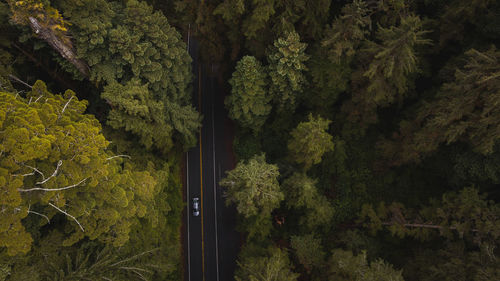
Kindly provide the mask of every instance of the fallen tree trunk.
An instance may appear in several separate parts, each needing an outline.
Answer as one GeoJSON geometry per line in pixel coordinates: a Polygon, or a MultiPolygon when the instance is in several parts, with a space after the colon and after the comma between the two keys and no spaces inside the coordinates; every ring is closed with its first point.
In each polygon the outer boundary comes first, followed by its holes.
{"type": "Polygon", "coordinates": [[[42,26],[35,17],[29,17],[29,22],[32,29],[35,34],[39,37],[45,41],[54,49],[65,59],[72,63],[83,76],[87,78],[89,77],[89,68],[87,64],[82,60],[77,58],[76,53],[74,49],[71,45],[65,44],[65,42],[54,33],[54,31],[47,27],[42,26]]]}

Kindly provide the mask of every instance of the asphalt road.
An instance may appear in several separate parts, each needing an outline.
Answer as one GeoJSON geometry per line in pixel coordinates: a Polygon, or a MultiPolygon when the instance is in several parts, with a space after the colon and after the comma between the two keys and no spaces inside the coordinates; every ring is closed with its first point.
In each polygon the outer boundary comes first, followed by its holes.
{"type": "Polygon", "coordinates": [[[186,257],[186,281],[206,281],[233,280],[236,259],[239,249],[239,235],[235,230],[236,223],[235,218],[236,211],[234,207],[226,207],[222,198],[223,192],[218,183],[228,169],[232,169],[234,162],[231,151],[232,133],[232,127],[223,104],[224,94],[221,86],[216,78],[217,71],[216,66],[203,64],[198,61],[198,43],[190,37],[189,50],[193,60],[194,84],[193,82],[194,103],[203,116],[202,127],[199,133],[198,145],[186,153],[186,200],[187,208],[185,217],[186,221],[185,249],[186,257]],[[201,208],[200,215],[195,217],[192,213],[192,200],[196,197],[200,198],[201,208]]]}

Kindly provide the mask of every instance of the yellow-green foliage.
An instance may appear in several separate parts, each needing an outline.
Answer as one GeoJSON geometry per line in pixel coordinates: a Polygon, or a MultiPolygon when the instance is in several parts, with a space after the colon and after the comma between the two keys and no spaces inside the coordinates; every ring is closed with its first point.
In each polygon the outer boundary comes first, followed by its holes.
{"type": "Polygon", "coordinates": [[[118,246],[123,245],[128,239],[128,234],[137,217],[145,217],[157,191],[155,178],[147,171],[138,171],[129,163],[122,164],[123,158],[114,156],[106,150],[108,143],[102,134],[99,122],[91,115],[84,114],[88,101],[79,101],[71,90],[67,90],[63,95],[55,95],[48,92],[44,83],[38,80],[25,99],[10,93],[0,92],[0,193],[0,207],[3,214],[0,218],[0,246],[6,247],[10,255],[29,252],[32,239],[24,228],[22,220],[28,216],[40,216],[41,226],[57,215],[65,216],[67,223],[65,230],[67,237],[62,244],[71,245],[86,237],[118,246]]]}
{"type": "Polygon", "coordinates": [[[62,17],[58,10],[50,6],[49,2],[45,0],[24,0],[20,1],[12,0],[8,0],[12,14],[12,19],[16,24],[25,25],[29,25],[29,18],[32,17],[36,19],[42,26],[49,28],[69,45],[71,43],[66,33],[69,23],[65,20],[62,17]]]}

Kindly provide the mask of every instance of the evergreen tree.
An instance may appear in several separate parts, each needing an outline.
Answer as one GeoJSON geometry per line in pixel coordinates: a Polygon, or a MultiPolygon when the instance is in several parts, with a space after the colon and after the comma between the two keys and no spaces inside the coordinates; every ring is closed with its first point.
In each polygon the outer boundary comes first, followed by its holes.
{"type": "Polygon", "coordinates": [[[354,0],[353,2],[345,5],[342,9],[342,15],[336,18],[332,25],[327,27],[324,38],[322,41],[322,46],[329,48],[329,58],[335,62],[339,62],[347,57],[347,60],[354,56],[361,43],[369,33],[368,27],[371,27],[371,18],[370,20],[368,5],[363,0],[354,0]]]}
{"type": "Polygon", "coordinates": [[[186,147],[194,145],[196,141],[195,135],[200,125],[199,115],[190,104],[191,60],[178,32],[170,26],[165,16],[145,3],[132,0],[123,2],[91,1],[75,1],[59,1],[61,9],[72,25],[71,29],[79,56],[87,61],[90,67],[90,79],[96,83],[105,85],[102,96],[112,107],[107,121],[114,128],[129,131],[139,136],[142,143],[147,147],[155,146],[164,151],[171,149],[174,142],[179,141],[186,147]]]}
{"type": "Polygon", "coordinates": [[[317,181],[310,178],[304,173],[294,173],[293,175],[285,180],[282,185],[286,196],[286,203],[288,208],[302,211],[302,214],[299,219],[299,222],[302,228],[313,230],[318,227],[328,225],[332,218],[334,213],[333,207],[323,195],[319,193],[316,187],[316,183],[317,181]]]}
{"type": "Polygon", "coordinates": [[[220,181],[220,185],[226,188],[226,204],[235,203],[239,214],[243,215],[246,218],[260,213],[270,215],[271,211],[279,206],[279,203],[284,199],[284,195],[280,190],[279,184],[277,179],[279,175],[278,166],[266,163],[265,155],[257,155],[247,161],[239,162],[233,170],[227,172],[227,176],[220,181]]]}
{"type": "Polygon", "coordinates": [[[315,118],[310,114],[307,122],[300,123],[291,133],[292,138],[290,140],[288,144],[288,148],[291,154],[292,158],[296,163],[303,164],[306,170],[310,168],[314,164],[320,163],[323,154],[334,150],[334,146],[331,135],[327,133],[328,127],[331,122],[320,117],[315,118]]]}
{"type": "Polygon", "coordinates": [[[381,259],[368,263],[365,251],[356,256],[351,252],[338,249],[335,249],[332,253],[329,263],[330,266],[329,271],[329,280],[346,280],[367,281],[371,280],[390,281],[403,281],[402,272],[394,269],[392,265],[388,264],[381,259]]]}
{"type": "Polygon", "coordinates": [[[418,111],[416,121],[403,121],[400,125],[400,132],[395,139],[399,142],[387,141],[382,141],[379,146],[385,156],[394,166],[411,161],[419,161],[425,156],[438,149],[440,144],[449,144],[460,141],[470,144],[474,151],[484,154],[492,153],[495,144],[499,137],[500,121],[500,111],[496,105],[500,98],[500,69],[499,64],[500,52],[493,46],[487,52],[482,52],[472,49],[466,52],[467,59],[465,66],[456,70],[454,80],[444,85],[434,101],[424,104],[418,111]]]}
{"type": "Polygon", "coordinates": [[[325,253],[322,247],[320,238],[315,238],[313,234],[307,234],[309,235],[297,236],[292,236],[290,241],[291,247],[295,250],[297,258],[307,271],[310,272],[313,267],[318,267],[322,265],[324,261],[325,253]]]}
{"type": "Polygon", "coordinates": [[[305,63],[309,57],[304,53],[308,44],[301,43],[299,35],[294,31],[286,33],[284,37],[277,38],[270,50],[268,57],[269,67],[269,74],[271,79],[270,88],[270,92],[275,102],[281,109],[288,108],[294,109],[296,106],[296,98],[303,90],[306,80],[303,72],[307,70],[305,63]]]}
{"type": "Polygon", "coordinates": [[[378,105],[385,105],[393,102],[396,94],[404,95],[408,90],[409,76],[417,71],[417,57],[415,51],[415,46],[426,44],[430,44],[430,40],[422,38],[428,31],[422,31],[422,24],[418,16],[410,16],[401,18],[401,24],[397,27],[384,28],[379,26],[376,37],[380,43],[370,42],[365,51],[373,55],[373,59],[364,75],[369,79],[368,92],[371,96],[365,97],[368,101],[378,105]]]}
{"type": "Polygon", "coordinates": [[[383,202],[375,209],[369,205],[364,205],[360,217],[373,232],[379,230],[384,226],[388,227],[392,234],[402,237],[411,236],[422,239],[428,239],[433,233],[437,233],[453,241],[456,233],[461,238],[465,238],[478,244],[496,244],[500,243],[500,205],[490,201],[486,200],[484,195],[480,195],[477,189],[471,188],[465,188],[457,194],[452,192],[444,194],[441,201],[433,201],[430,205],[419,210],[406,209],[402,204],[396,202],[386,206],[383,202]]]}
{"type": "Polygon", "coordinates": [[[0,188],[3,194],[0,199],[0,205],[5,215],[0,216],[0,246],[6,247],[9,255],[29,252],[32,239],[22,223],[28,219],[38,221],[39,225],[44,225],[57,215],[66,218],[66,238],[63,245],[71,245],[86,237],[117,246],[121,246],[127,241],[131,226],[137,219],[146,215],[150,208],[149,204],[157,192],[155,178],[147,171],[140,171],[131,164],[122,162],[121,156],[114,156],[106,150],[108,143],[102,134],[100,124],[93,116],[83,114],[88,102],[78,100],[70,89],[62,95],[54,95],[48,92],[44,83],[39,80],[24,99],[9,93],[0,93],[0,132],[0,145],[2,157],[0,163],[0,188]]]}
{"type": "Polygon", "coordinates": [[[250,56],[245,56],[237,63],[235,72],[229,82],[232,87],[231,95],[226,98],[225,103],[229,111],[229,116],[234,120],[238,121],[241,126],[252,129],[255,134],[259,132],[262,126],[265,122],[271,110],[270,102],[271,98],[267,91],[267,76],[264,68],[258,60],[250,56]]]}
{"type": "Polygon", "coordinates": [[[270,247],[265,253],[264,255],[255,256],[245,255],[238,260],[238,267],[235,274],[235,281],[292,281],[297,280],[298,274],[292,272],[290,263],[286,253],[278,248],[274,247],[270,247]]]}

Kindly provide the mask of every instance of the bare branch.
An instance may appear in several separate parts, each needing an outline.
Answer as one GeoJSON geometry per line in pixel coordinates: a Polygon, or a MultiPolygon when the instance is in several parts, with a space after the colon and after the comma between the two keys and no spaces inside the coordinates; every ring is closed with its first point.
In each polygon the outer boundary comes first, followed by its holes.
{"type": "Polygon", "coordinates": [[[45,179],[45,177],[43,173],[36,168],[26,165],[25,166],[27,167],[38,173],[42,176],[43,179],[45,179]]]}
{"type": "Polygon", "coordinates": [[[44,184],[45,183],[53,177],[56,176],[57,172],[58,172],[59,168],[62,164],[62,160],[59,160],[57,164],[57,166],[55,170],[52,175],[40,182],[35,183],[38,185],[44,184]]]}
{"type": "Polygon", "coordinates": [[[127,155],[117,155],[110,157],[106,159],[107,161],[118,157],[122,157],[126,158],[131,159],[131,156],[127,155]]]}
{"type": "Polygon", "coordinates": [[[149,253],[151,253],[155,251],[159,250],[159,248],[153,248],[155,249],[148,250],[128,258],[110,265],[110,267],[113,267],[118,265],[138,258],[149,253]]]}
{"type": "Polygon", "coordinates": [[[32,213],[40,216],[45,218],[48,222],[50,225],[50,221],[48,217],[47,216],[40,213],[34,211],[28,210],[28,213],[32,213]]]}
{"type": "Polygon", "coordinates": [[[31,89],[32,89],[32,86],[27,83],[23,81],[17,77],[11,74],[9,74],[8,77],[12,80],[22,84],[23,85],[31,89]]]}
{"type": "Polygon", "coordinates": [[[86,231],[84,229],[77,219],[73,216],[62,210],[53,204],[49,202],[48,204],[57,210],[69,217],[73,219],[78,225],[82,231],[82,232],[86,231]]]}
{"type": "Polygon", "coordinates": [[[59,113],[59,118],[60,118],[66,109],[70,102],[73,98],[75,96],[71,96],[69,100],[67,101],[62,110],[60,114],[59,113]]]}
{"type": "Polygon", "coordinates": [[[78,186],[90,178],[88,177],[75,184],[68,186],[60,188],[49,189],[47,188],[38,188],[22,189],[18,189],[19,192],[23,192],[40,191],[60,191],[72,188],[78,186]]]}
{"type": "Polygon", "coordinates": [[[45,41],[54,49],[65,59],[74,65],[84,77],[89,78],[89,66],[83,61],[78,58],[75,50],[71,44],[66,42],[57,36],[57,34],[51,29],[40,24],[37,19],[33,17],[29,17],[30,26],[36,35],[45,41]]]}

